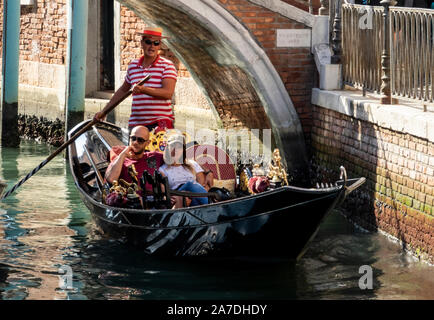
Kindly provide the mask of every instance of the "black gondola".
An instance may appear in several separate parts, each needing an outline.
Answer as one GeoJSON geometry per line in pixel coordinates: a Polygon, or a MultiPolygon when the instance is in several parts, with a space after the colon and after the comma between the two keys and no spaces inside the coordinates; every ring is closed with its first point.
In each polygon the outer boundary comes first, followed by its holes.
{"type": "MultiPolygon", "coordinates": [[[[308,244],[315,235],[321,223],[333,209],[345,199],[346,195],[364,182],[365,178],[338,180],[333,186],[317,189],[312,189],[289,186],[285,186],[261,193],[195,207],[190,207],[179,209],[157,209],[145,210],[111,207],[102,203],[102,188],[98,175],[102,176],[109,163],[107,155],[112,146],[128,144],[128,134],[126,130],[108,123],[101,122],[75,140],[69,147],[69,162],[72,174],[81,198],[92,214],[96,223],[104,233],[116,238],[122,238],[142,247],[149,254],[164,256],[259,256],[267,255],[283,256],[297,259],[301,257],[308,244]]],[[[89,122],[84,120],[69,132],[69,138],[89,122]]]]}

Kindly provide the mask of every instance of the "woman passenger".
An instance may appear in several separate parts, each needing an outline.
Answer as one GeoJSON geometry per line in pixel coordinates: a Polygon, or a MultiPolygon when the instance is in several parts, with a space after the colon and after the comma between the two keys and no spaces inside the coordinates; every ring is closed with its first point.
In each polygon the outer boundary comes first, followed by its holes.
{"type": "MultiPolygon", "coordinates": [[[[168,182],[170,190],[186,191],[198,193],[207,193],[207,191],[202,184],[205,184],[205,175],[203,170],[197,162],[186,158],[186,150],[185,139],[182,134],[174,134],[169,135],[163,157],[165,163],[159,169],[160,173],[168,178],[168,182]]],[[[190,205],[193,206],[205,204],[208,204],[208,197],[192,197],[190,205]]],[[[177,208],[183,207],[182,202],[182,197],[176,196],[174,199],[174,207],[177,208]]]]}

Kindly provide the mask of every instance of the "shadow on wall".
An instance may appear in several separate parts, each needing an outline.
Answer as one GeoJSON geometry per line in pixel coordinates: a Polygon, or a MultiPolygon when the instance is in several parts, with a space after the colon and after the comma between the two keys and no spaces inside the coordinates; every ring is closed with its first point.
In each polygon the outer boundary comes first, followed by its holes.
{"type": "Polygon", "coordinates": [[[342,206],[345,212],[346,217],[364,229],[371,231],[376,231],[380,229],[402,241],[403,249],[409,249],[417,254],[426,253],[432,257],[434,253],[434,241],[432,237],[432,208],[429,202],[432,196],[428,195],[432,189],[428,184],[428,176],[423,172],[424,162],[428,163],[429,159],[427,142],[415,137],[383,128],[368,122],[359,120],[337,112],[314,106],[314,124],[312,134],[312,151],[316,177],[325,180],[335,180],[340,164],[345,167],[349,177],[366,177],[366,183],[349,195],[342,206]]]}

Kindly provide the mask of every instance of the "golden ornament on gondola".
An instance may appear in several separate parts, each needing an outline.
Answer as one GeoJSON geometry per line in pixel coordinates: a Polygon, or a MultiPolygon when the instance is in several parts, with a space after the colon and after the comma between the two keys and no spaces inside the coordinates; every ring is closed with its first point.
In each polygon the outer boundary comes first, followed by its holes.
{"type": "Polygon", "coordinates": [[[118,193],[122,195],[125,195],[127,191],[126,189],[119,184],[117,180],[114,180],[112,186],[109,191],[110,191],[110,193],[114,192],[118,193]]]}
{"type": "Polygon", "coordinates": [[[165,148],[166,135],[166,131],[164,130],[158,131],[160,132],[155,133],[155,129],[154,129],[150,132],[149,139],[150,143],[148,144],[147,148],[150,152],[151,151],[163,152],[165,148]]]}
{"type": "Polygon", "coordinates": [[[247,192],[251,193],[248,187],[248,182],[251,177],[252,177],[252,172],[251,174],[250,170],[246,167],[242,169],[239,176],[239,189],[243,192],[247,192]]]}
{"type": "Polygon", "coordinates": [[[281,158],[279,149],[275,148],[273,152],[273,157],[268,167],[269,171],[267,175],[268,178],[274,183],[282,183],[282,185],[289,185],[287,178],[287,174],[281,163],[281,158]]]}

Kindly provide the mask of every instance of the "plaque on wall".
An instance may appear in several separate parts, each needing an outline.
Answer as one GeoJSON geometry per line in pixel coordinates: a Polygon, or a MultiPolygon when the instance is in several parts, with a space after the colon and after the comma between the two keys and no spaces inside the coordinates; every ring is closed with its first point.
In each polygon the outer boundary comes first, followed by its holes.
{"type": "Polygon", "coordinates": [[[279,47],[311,47],[311,29],[277,29],[277,33],[276,46],[279,47]]]}

